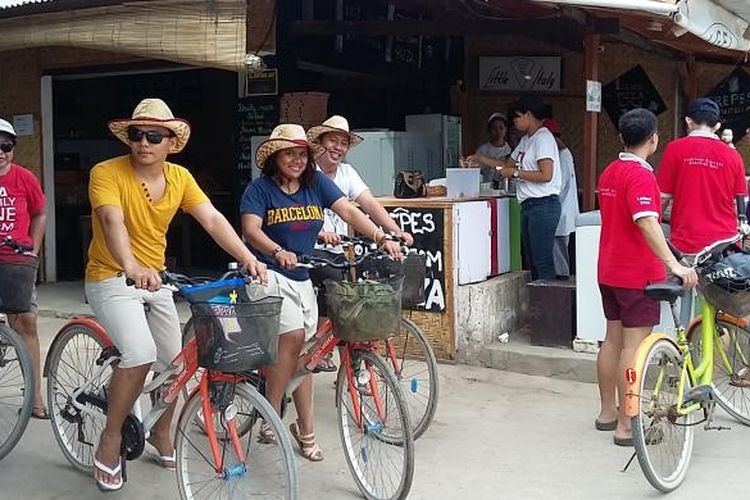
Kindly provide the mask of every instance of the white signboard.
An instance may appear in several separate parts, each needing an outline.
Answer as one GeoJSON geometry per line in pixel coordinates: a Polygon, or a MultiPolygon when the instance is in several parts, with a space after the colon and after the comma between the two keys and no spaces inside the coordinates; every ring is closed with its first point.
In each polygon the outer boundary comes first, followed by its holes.
{"type": "Polygon", "coordinates": [[[601,112],[602,94],[602,84],[598,81],[587,80],[586,91],[586,112],[601,112]]]}
{"type": "Polygon", "coordinates": [[[561,57],[513,56],[515,57],[480,57],[479,66],[479,90],[512,91],[524,91],[529,92],[533,91],[550,92],[561,91],[561,57]]]}
{"type": "Polygon", "coordinates": [[[26,114],[22,115],[13,115],[13,126],[16,132],[17,136],[21,137],[28,136],[32,136],[34,133],[33,114],[26,114]]]}

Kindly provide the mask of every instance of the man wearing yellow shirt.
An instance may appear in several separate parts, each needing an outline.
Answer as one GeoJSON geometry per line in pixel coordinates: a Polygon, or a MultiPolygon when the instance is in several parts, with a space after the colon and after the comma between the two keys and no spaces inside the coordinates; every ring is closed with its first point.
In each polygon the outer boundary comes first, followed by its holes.
{"type": "MultiPolygon", "coordinates": [[[[170,223],[179,208],[192,215],[219,245],[245,267],[249,273],[265,281],[265,266],[255,259],[223,215],[217,211],[185,168],[166,161],[167,154],[181,152],[189,138],[191,128],[185,120],[175,119],[166,104],[158,99],[145,99],[136,107],[131,119],[113,120],[108,125],[113,134],[130,147],[130,155],[111,159],[95,166],[90,174],[89,195],[93,213],[93,234],[86,273],[86,295],[95,314],[122,355],[122,360],[113,371],[109,387],[107,421],[94,458],[94,475],[99,488],[108,491],[120,489],[123,483],[120,455],[122,425],[143,388],[146,376],[152,365],[158,371],[168,366],[181,349],[181,334],[178,316],[170,290],[160,290],[161,280],[159,274],[165,267],[166,234],[170,223]],[[135,281],[135,287],[126,285],[126,277],[135,281]],[[149,305],[149,315],[145,315],[144,304],[149,305]]],[[[175,467],[174,449],[169,431],[174,409],[174,404],[154,426],[148,441],[157,449],[160,465],[170,469],[175,467]]]]}

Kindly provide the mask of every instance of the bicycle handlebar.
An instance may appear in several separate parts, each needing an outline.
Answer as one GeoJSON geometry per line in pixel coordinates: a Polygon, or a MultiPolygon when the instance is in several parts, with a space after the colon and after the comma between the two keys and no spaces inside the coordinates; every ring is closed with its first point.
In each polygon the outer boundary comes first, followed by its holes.
{"type": "MultiPolygon", "coordinates": [[[[215,280],[198,279],[192,278],[186,275],[167,271],[163,271],[159,273],[162,280],[162,284],[160,288],[169,290],[173,292],[180,292],[182,287],[201,284],[213,281],[215,280]]],[[[231,272],[239,278],[243,278],[247,283],[259,283],[259,281],[246,273],[243,270],[239,269],[231,272]]],[[[134,280],[126,277],[126,286],[134,286],[135,284],[134,280]]],[[[223,277],[220,279],[227,279],[227,277],[223,277]]]]}
{"type": "Polygon", "coordinates": [[[0,247],[6,246],[11,248],[17,253],[21,254],[32,251],[33,247],[21,244],[15,241],[12,237],[8,235],[0,242],[0,247]]]}

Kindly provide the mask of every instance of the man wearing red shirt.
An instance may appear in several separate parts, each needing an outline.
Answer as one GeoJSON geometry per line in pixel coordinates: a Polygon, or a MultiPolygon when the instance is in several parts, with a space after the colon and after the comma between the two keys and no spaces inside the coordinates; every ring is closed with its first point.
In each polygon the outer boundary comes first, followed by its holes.
{"type": "Polygon", "coordinates": [[[720,240],[734,236],[737,232],[737,219],[736,196],[747,196],[748,192],[743,161],[737,151],[727,146],[715,133],[720,126],[720,113],[718,105],[709,98],[699,98],[690,106],[686,120],[689,136],[671,141],[667,146],[657,172],[657,177],[665,208],[671,199],[672,207],[670,220],[671,228],[670,241],[684,253],[697,253],[703,248],[720,240]]]}
{"type": "MultiPolygon", "coordinates": [[[[45,209],[46,201],[39,182],[35,175],[27,169],[12,163],[17,137],[13,126],[7,121],[0,119],[0,240],[9,236],[18,243],[32,247],[35,255],[39,255],[44,235],[46,220],[45,209]]],[[[41,394],[40,348],[37,330],[37,318],[36,305],[32,304],[32,311],[25,313],[8,315],[9,324],[21,335],[29,349],[35,376],[35,397],[32,414],[35,418],[49,418],[48,411],[45,406],[41,394]]],[[[12,252],[9,247],[1,247],[0,252],[12,252]]]]}
{"type": "Polygon", "coordinates": [[[660,303],[644,297],[643,289],[648,284],[666,279],[664,268],[682,279],[686,287],[691,288],[698,282],[695,270],[680,265],[669,249],[660,225],[660,192],[652,168],[646,160],[658,147],[657,119],[652,112],[640,108],[628,112],[621,117],[619,124],[620,137],[626,148],[619,158],[606,167],[599,180],[599,200],[602,221],[598,267],[598,278],[604,313],[607,320],[607,331],[597,359],[598,382],[602,407],[594,425],[599,430],[614,430],[614,444],[622,446],[632,446],[630,419],[624,414],[624,373],[638,346],[660,319],[660,303]],[[619,389],[620,401],[618,413],[616,393],[619,389]]]}

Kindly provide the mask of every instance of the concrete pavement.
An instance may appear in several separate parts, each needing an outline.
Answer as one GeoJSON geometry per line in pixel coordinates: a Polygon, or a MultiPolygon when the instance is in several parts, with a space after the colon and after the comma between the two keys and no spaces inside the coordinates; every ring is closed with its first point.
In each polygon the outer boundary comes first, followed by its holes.
{"type": "MultiPolygon", "coordinates": [[[[596,385],[524,375],[476,367],[440,365],[441,399],[432,428],[416,443],[416,470],[410,499],[534,499],[579,500],[661,498],[646,482],[636,462],[627,472],[620,472],[633,450],[614,447],[611,434],[593,431],[592,422],[597,409],[596,385]]],[[[91,478],[74,471],[59,451],[47,421],[32,420],[18,447],[0,463],[0,499],[22,499],[90,500],[101,496],[91,478]]],[[[746,490],[747,446],[750,430],[731,422],[719,411],[722,422],[732,427],[731,431],[697,433],[692,469],[679,494],[682,500],[734,495],[746,490]]],[[[334,415],[332,375],[316,375],[316,431],[326,459],[320,464],[299,461],[302,498],[315,500],[360,499],[343,457],[334,415]]],[[[108,498],[172,499],[177,497],[176,476],[142,459],[129,465],[130,480],[121,493],[110,494],[108,498]]],[[[40,318],[40,329],[45,351],[55,331],[65,322],[56,318],[40,318]]]]}

